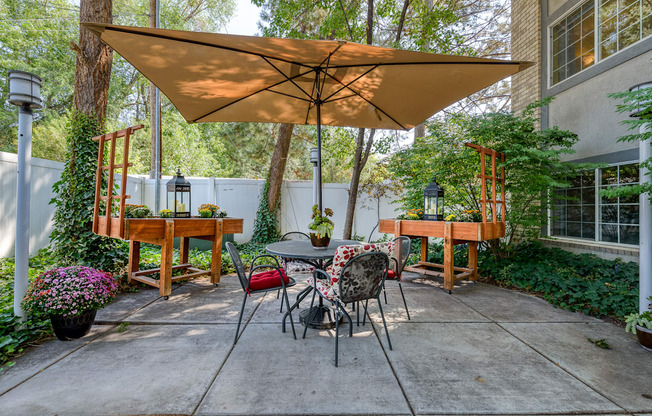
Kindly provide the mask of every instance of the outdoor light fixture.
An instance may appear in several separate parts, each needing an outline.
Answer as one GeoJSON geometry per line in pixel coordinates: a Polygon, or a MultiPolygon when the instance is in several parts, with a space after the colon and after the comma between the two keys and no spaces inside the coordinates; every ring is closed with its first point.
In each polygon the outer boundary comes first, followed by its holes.
{"type": "Polygon", "coordinates": [[[14,314],[24,319],[25,314],[20,304],[27,290],[28,282],[29,234],[31,163],[32,132],[33,110],[42,108],[42,102],[40,94],[41,78],[33,74],[22,71],[8,71],[9,97],[8,102],[19,107],[17,175],[16,220],[15,261],[14,286],[14,314]]]}
{"type": "Polygon", "coordinates": [[[174,218],[190,218],[191,216],[190,212],[191,208],[191,186],[190,182],[186,180],[179,170],[178,170],[176,175],[171,180],[167,182],[167,209],[171,210],[174,218]]]}
{"type": "Polygon", "coordinates": [[[424,220],[437,221],[443,221],[444,189],[433,179],[431,183],[424,189],[424,220]]]}

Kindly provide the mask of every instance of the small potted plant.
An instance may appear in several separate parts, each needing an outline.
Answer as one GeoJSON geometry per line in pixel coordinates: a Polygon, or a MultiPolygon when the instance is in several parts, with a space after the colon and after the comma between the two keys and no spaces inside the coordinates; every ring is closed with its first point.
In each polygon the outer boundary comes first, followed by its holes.
{"type": "Polygon", "coordinates": [[[172,218],[172,211],[169,209],[164,209],[159,211],[159,217],[162,218],[172,218]]]}
{"type": "Polygon", "coordinates": [[[200,215],[200,217],[205,218],[210,218],[214,217],[219,207],[213,204],[209,204],[205,203],[206,204],[202,204],[198,207],[198,211],[200,215]],[[209,211],[210,215],[206,216],[204,216],[208,214],[202,213],[202,211],[209,211]]]}
{"type": "MultiPolygon", "coordinates": [[[[625,318],[626,326],[625,331],[635,333],[638,340],[642,347],[648,351],[652,351],[652,311],[646,311],[640,314],[634,313],[629,315],[625,318]]],[[[652,296],[648,297],[651,302],[650,306],[652,309],[652,296]]]]}
{"type": "Polygon", "coordinates": [[[125,218],[152,218],[152,211],[148,207],[144,205],[126,204],[125,207],[125,218]]]}
{"type": "Polygon", "coordinates": [[[327,217],[332,217],[333,211],[329,208],[325,208],[323,215],[316,203],[312,208],[312,217],[313,221],[309,224],[309,229],[315,231],[310,233],[311,243],[315,249],[325,249],[328,247],[334,228],[334,223],[327,217]]]}
{"type": "Polygon", "coordinates": [[[111,301],[114,297],[117,290],[117,283],[110,273],[106,273],[89,267],[81,266],[73,266],[59,268],[45,272],[32,281],[22,302],[22,307],[30,314],[49,315],[55,334],[62,341],[79,338],[85,335],[89,332],[94,321],[97,310],[111,301]]]}

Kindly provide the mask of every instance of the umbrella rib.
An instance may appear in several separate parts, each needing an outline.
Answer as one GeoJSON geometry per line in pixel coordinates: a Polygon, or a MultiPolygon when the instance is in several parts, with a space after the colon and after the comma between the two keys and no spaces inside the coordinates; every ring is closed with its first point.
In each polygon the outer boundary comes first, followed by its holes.
{"type": "MultiPolygon", "coordinates": [[[[350,87],[350,83],[346,85],[332,76],[329,75],[330,78],[343,85],[347,89],[351,91],[352,93],[356,95],[381,112],[404,130],[408,130],[405,126],[376,105],[367,99],[358,92],[350,87]]],[[[376,69],[378,65],[371,69],[371,70],[376,69]]],[[[371,71],[367,71],[367,73],[369,72],[371,71]]]]}
{"type": "Polygon", "coordinates": [[[272,90],[267,90],[270,92],[296,99],[312,103],[312,100],[297,96],[286,93],[281,92],[272,90]]]}
{"type": "MultiPolygon", "coordinates": [[[[237,103],[261,92],[266,91],[273,92],[281,94],[280,92],[274,91],[270,89],[286,82],[290,79],[286,77],[286,79],[269,86],[253,92],[246,96],[242,97],[227,104],[192,120],[193,124],[194,123],[201,119],[209,116],[225,108],[237,103]]],[[[300,77],[305,75],[313,71],[311,70],[304,73],[297,74],[296,76],[292,77],[292,79],[300,77]]],[[[287,96],[302,100],[306,100],[304,98],[293,96],[288,94],[284,94],[287,96]]]]}
{"type": "Polygon", "coordinates": [[[506,65],[514,65],[519,66],[520,62],[510,61],[499,61],[479,62],[457,61],[438,61],[436,62],[419,61],[415,62],[396,62],[353,64],[334,65],[329,68],[351,68],[368,66],[372,65],[379,66],[397,66],[420,65],[490,65],[499,65],[497,66],[506,65]]]}
{"type": "MultiPolygon", "coordinates": [[[[302,92],[312,100],[314,98],[309,94],[301,87],[295,82],[294,83],[294,78],[297,78],[295,77],[289,77],[282,71],[272,63],[271,63],[266,57],[262,56],[260,57],[264,60],[274,69],[280,74],[284,77],[302,92]]],[[[312,71],[312,70],[307,72],[304,74],[299,75],[302,76],[312,71]]],[[[305,65],[301,65],[307,67],[309,67],[305,65]]]]}
{"type": "Polygon", "coordinates": [[[334,79],[341,84],[342,84],[342,87],[324,99],[323,102],[328,102],[330,98],[336,95],[340,92],[345,89],[350,89],[349,86],[356,82],[363,77],[378,67],[378,65],[376,65],[371,68],[362,74],[357,77],[346,85],[332,76],[328,75],[334,79]]]}

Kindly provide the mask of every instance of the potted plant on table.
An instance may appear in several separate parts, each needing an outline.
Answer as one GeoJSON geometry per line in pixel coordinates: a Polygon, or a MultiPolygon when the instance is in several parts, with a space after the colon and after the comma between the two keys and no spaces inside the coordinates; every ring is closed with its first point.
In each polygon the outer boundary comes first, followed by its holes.
{"type": "Polygon", "coordinates": [[[312,207],[312,217],[313,221],[309,224],[309,229],[314,231],[310,233],[311,243],[315,249],[325,249],[328,247],[334,228],[334,223],[327,217],[332,217],[333,211],[329,208],[325,208],[323,215],[317,204],[312,207]]]}
{"type": "Polygon", "coordinates": [[[22,302],[22,307],[28,312],[34,314],[49,315],[56,337],[62,341],[79,338],[85,335],[89,332],[94,321],[97,310],[111,301],[114,297],[117,290],[117,284],[112,275],[89,267],[81,266],[73,266],[69,267],[63,267],[44,272],[31,282],[25,297],[22,302]]]}
{"type": "MultiPolygon", "coordinates": [[[[649,351],[652,351],[652,311],[649,310],[639,314],[637,313],[630,314],[625,318],[626,326],[626,331],[636,334],[639,342],[643,348],[649,351]]],[[[651,301],[650,308],[652,308],[652,295],[647,299],[651,301]]]]}

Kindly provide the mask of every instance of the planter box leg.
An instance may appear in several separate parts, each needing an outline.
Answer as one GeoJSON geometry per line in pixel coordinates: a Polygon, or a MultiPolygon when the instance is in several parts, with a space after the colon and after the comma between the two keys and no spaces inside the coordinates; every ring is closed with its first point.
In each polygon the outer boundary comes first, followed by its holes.
{"type": "Polygon", "coordinates": [[[172,265],[173,253],[174,231],[174,220],[166,220],[161,253],[161,265],[159,287],[159,292],[160,296],[169,296],[171,293],[172,265]]]}
{"type": "Polygon", "coordinates": [[[222,242],[223,234],[223,224],[222,220],[216,221],[215,235],[213,240],[212,251],[211,271],[210,276],[212,284],[216,285],[220,283],[221,269],[222,242]]]}
{"type": "Polygon", "coordinates": [[[139,271],[140,247],[140,242],[136,241],[130,240],[129,247],[129,253],[128,272],[127,277],[128,279],[128,283],[132,284],[132,273],[139,271]]]}
{"type": "Polygon", "coordinates": [[[189,242],[190,238],[186,237],[182,237],[181,239],[180,237],[180,260],[179,264],[184,264],[188,263],[189,251],[189,242]]]}
{"type": "Polygon", "coordinates": [[[472,274],[470,278],[471,281],[477,281],[478,274],[477,273],[477,250],[478,242],[468,242],[468,268],[472,270],[472,274]]]}
{"type": "Polygon", "coordinates": [[[444,228],[444,288],[450,292],[452,292],[454,285],[455,280],[454,273],[454,249],[453,238],[452,223],[446,221],[444,228]]]}

